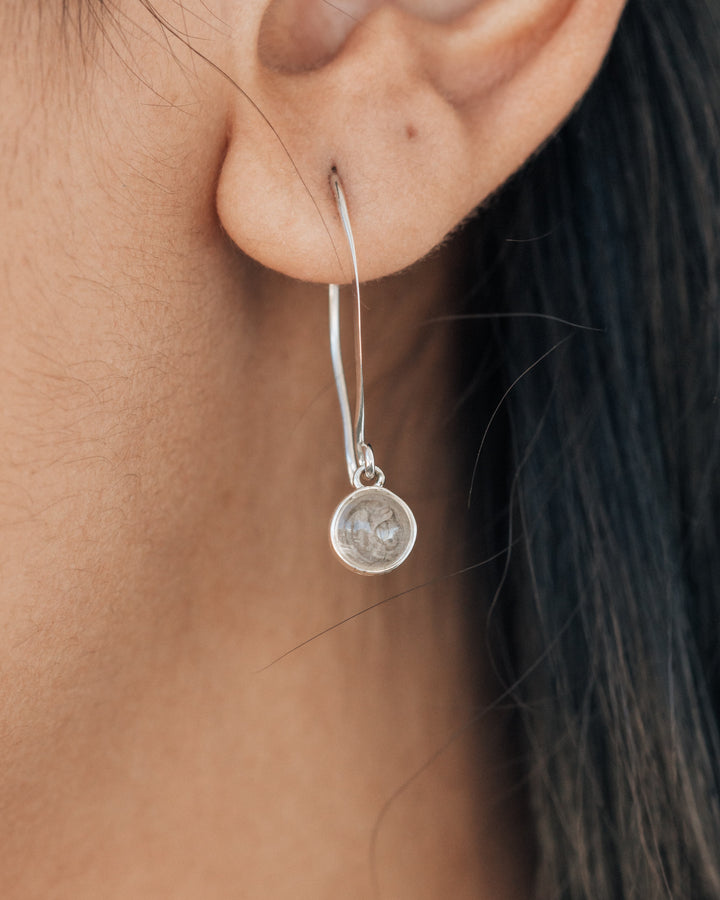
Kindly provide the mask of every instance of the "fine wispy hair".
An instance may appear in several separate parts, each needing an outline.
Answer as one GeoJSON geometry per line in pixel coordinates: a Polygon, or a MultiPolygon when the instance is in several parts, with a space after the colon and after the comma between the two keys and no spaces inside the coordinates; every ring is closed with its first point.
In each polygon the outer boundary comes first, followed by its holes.
{"type": "Polygon", "coordinates": [[[508,395],[505,423],[515,462],[494,492],[511,498],[502,532],[511,526],[516,545],[508,565],[500,573],[489,641],[516,703],[526,749],[526,769],[537,843],[538,900],[720,898],[720,738],[718,728],[720,693],[720,299],[718,257],[720,234],[720,7],[704,0],[630,0],[604,68],[579,108],[536,158],[489,203],[476,220],[476,307],[531,313],[535,320],[502,317],[466,338],[466,359],[487,354],[476,341],[494,341],[501,382],[509,384],[568,331],[543,316],[559,317],[597,329],[577,331],[508,395]]]}
{"type": "MultiPolygon", "coordinates": [[[[478,468],[480,486],[497,506],[489,517],[486,502],[477,507],[497,528],[495,545],[513,548],[499,561],[489,637],[478,642],[479,655],[491,649],[516,707],[537,845],[537,900],[720,899],[720,597],[720,242],[720,7],[715,0],[629,0],[608,59],[589,93],[559,133],[467,226],[475,232],[473,314],[499,313],[464,329],[464,372],[471,382],[515,387],[501,412],[511,460],[496,451],[478,468]],[[579,323],[568,341],[568,322],[579,323]]],[[[66,22],[85,37],[107,27],[108,3],[61,1],[66,22]]],[[[488,419],[478,414],[473,446],[479,445],[488,419]]]]}

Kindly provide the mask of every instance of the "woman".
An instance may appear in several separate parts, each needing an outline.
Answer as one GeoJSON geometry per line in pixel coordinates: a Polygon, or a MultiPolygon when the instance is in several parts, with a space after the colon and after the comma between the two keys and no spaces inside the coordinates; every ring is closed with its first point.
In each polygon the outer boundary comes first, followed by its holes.
{"type": "Polygon", "coordinates": [[[701,898],[718,896],[717,436],[718,13],[711,4],[613,0],[330,2],[318,0],[70,0],[45,3],[12,1],[2,10],[2,341],[0,490],[2,591],[0,745],[3,898],[210,898],[701,898]],[[418,521],[418,546],[393,574],[364,579],[337,564],[327,544],[327,521],[344,493],[342,441],[326,346],[326,283],[350,281],[350,261],[329,178],[335,168],[344,186],[364,282],[364,335],[368,437],[392,488],[410,504],[418,521]]]}

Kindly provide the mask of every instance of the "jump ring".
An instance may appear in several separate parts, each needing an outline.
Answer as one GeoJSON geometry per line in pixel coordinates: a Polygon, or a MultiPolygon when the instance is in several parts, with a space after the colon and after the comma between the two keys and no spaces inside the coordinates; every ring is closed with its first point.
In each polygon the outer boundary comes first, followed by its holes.
{"type": "Polygon", "coordinates": [[[374,454],[372,448],[369,444],[363,442],[359,446],[359,466],[363,471],[365,478],[371,482],[375,479],[375,472],[376,470],[374,454]]]}
{"type": "Polygon", "coordinates": [[[353,478],[353,486],[357,489],[370,486],[381,487],[385,484],[385,474],[379,466],[374,466],[374,484],[369,485],[363,483],[363,477],[367,478],[364,468],[360,467],[356,469],[353,478]]]}

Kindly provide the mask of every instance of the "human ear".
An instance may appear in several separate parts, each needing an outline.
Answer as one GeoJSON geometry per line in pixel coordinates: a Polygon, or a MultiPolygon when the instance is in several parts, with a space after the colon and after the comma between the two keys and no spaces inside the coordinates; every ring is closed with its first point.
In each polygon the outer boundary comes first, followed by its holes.
{"type": "Polygon", "coordinates": [[[332,0],[256,0],[253,15],[243,17],[244,3],[237,4],[229,75],[247,92],[232,92],[228,146],[218,181],[217,208],[223,228],[240,249],[261,263],[297,279],[343,283],[351,278],[347,252],[328,177],[335,167],[345,187],[362,279],[374,279],[401,269],[425,255],[514,172],[563,121],[591,83],[607,51],[625,0],[332,0]]]}

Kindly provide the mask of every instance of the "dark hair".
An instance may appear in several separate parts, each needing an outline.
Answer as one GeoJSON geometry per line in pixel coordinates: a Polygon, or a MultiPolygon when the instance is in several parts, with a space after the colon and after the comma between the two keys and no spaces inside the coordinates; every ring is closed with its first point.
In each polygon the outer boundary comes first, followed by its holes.
{"type": "Polygon", "coordinates": [[[476,222],[477,310],[533,313],[533,318],[499,318],[491,327],[506,386],[565,336],[570,338],[519,382],[507,398],[506,426],[515,461],[505,493],[515,546],[498,590],[491,647],[504,629],[507,645],[506,676],[521,718],[527,749],[527,771],[537,839],[539,899],[720,898],[719,713],[720,522],[720,386],[719,297],[720,8],[703,0],[630,0],[605,66],[583,103],[549,144],[481,213],[476,222]],[[600,330],[578,330],[536,315],[559,317],[600,330]]]}
{"type": "MultiPolygon", "coordinates": [[[[481,211],[469,227],[475,234],[475,310],[501,314],[466,330],[466,357],[483,371],[473,379],[508,387],[533,366],[506,397],[504,435],[516,460],[506,479],[486,485],[498,500],[498,540],[510,548],[498,571],[489,642],[521,720],[537,848],[539,900],[720,898],[720,653],[719,632],[720,522],[720,182],[720,8],[710,0],[630,0],[608,58],[592,89],[563,128],[481,211]],[[487,341],[495,346],[497,370],[488,370],[487,341]]],[[[86,3],[93,21],[105,3],[86,3]]],[[[151,0],[137,0],[154,15],[151,0]]],[[[488,422],[480,418],[476,442],[488,422]]]]}

